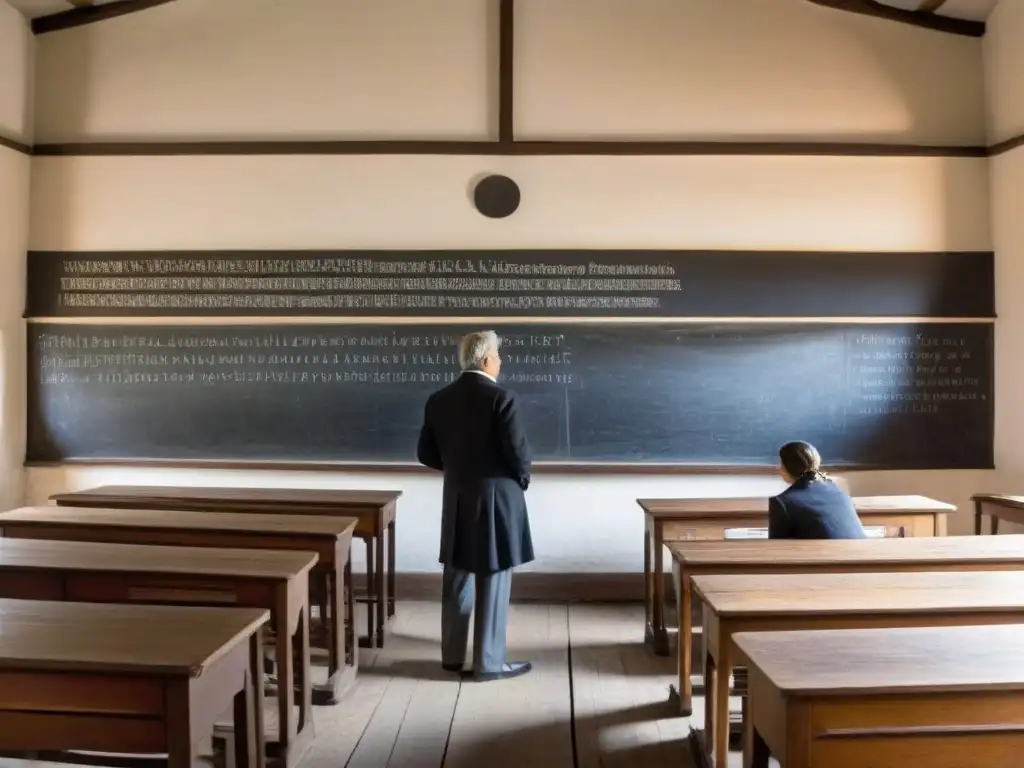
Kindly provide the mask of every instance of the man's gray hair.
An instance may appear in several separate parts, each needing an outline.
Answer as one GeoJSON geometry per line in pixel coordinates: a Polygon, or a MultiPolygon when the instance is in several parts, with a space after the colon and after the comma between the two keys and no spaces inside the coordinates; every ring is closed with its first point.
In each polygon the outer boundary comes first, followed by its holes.
{"type": "Polygon", "coordinates": [[[484,359],[489,355],[498,353],[501,341],[496,332],[492,330],[469,333],[461,339],[458,347],[460,367],[464,370],[479,370],[482,366],[484,359]]]}

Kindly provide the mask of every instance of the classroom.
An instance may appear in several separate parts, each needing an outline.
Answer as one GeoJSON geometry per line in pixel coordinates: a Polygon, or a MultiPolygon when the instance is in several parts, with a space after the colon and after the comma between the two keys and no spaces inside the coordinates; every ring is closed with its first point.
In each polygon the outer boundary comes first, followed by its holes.
{"type": "Polygon", "coordinates": [[[1024,372],[1017,336],[1024,328],[1024,96],[1024,0],[0,0],[0,767],[199,765],[247,768],[521,768],[953,766],[1017,767],[1024,746],[1024,372]]]}

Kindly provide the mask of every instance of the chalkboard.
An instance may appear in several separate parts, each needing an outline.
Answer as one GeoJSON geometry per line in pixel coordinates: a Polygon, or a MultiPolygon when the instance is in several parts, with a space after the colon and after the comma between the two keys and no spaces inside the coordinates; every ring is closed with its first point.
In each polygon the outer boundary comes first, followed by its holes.
{"type": "MultiPolygon", "coordinates": [[[[602,462],[755,465],[773,464],[779,444],[795,438],[813,441],[830,465],[890,468],[990,468],[993,463],[993,328],[991,323],[679,325],[564,323],[498,328],[503,337],[503,383],[520,392],[537,460],[581,464],[602,462]]],[[[444,325],[77,326],[30,323],[28,461],[128,459],[259,461],[413,462],[425,398],[458,375],[455,341],[467,328],[444,325]]]]}
{"type": "Polygon", "coordinates": [[[477,250],[469,251],[323,251],[28,253],[27,317],[203,317],[292,315],[364,317],[699,318],[792,317],[979,318],[994,317],[994,261],[992,253],[826,253],[779,251],[477,250]]]}

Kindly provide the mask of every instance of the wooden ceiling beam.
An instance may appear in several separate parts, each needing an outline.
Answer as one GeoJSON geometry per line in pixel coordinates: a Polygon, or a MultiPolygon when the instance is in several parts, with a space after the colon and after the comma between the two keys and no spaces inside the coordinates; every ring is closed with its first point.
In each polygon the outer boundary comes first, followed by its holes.
{"type": "Polygon", "coordinates": [[[33,33],[37,35],[64,29],[90,24],[133,13],[168,3],[174,0],[117,0],[103,5],[84,4],[80,2],[74,3],[75,7],[65,11],[33,19],[31,25],[33,33]]]}
{"type": "Polygon", "coordinates": [[[876,0],[808,0],[818,5],[838,10],[876,17],[947,33],[973,37],[983,37],[986,29],[985,22],[975,21],[941,16],[930,12],[910,11],[886,5],[876,0]]]}

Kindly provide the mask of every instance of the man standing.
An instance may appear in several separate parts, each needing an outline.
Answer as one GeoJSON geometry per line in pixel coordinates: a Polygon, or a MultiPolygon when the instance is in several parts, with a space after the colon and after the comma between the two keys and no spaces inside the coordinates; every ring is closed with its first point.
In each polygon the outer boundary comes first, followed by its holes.
{"type": "Polygon", "coordinates": [[[466,335],[459,343],[459,360],[463,373],[455,382],[433,394],[428,400],[418,446],[418,461],[444,473],[440,562],[444,565],[442,607],[442,665],[447,671],[460,672],[465,664],[470,617],[475,604],[473,676],[480,682],[524,675],[531,670],[531,663],[506,661],[506,632],[512,569],[534,559],[525,495],[531,479],[531,453],[515,394],[497,385],[501,364],[498,334],[489,330],[466,335]]]}

